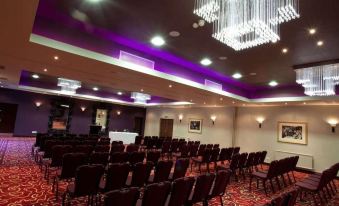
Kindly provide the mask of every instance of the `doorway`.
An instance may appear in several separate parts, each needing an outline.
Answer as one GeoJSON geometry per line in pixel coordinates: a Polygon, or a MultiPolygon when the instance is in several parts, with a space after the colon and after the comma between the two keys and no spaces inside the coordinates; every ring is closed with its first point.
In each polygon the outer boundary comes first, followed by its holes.
{"type": "Polygon", "coordinates": [[[14,104],[0,103],[0,133],[14,133],[15,124],[17,111],[18,105],[16,104],[14,104]]]}
{"type": "Polygon", "coordinates": [[[162,137],[171,137],[172,139],[173,131],[173,124],[174,120],[172,119],[160,119],[160,129],[159,136],[162,137]]]}

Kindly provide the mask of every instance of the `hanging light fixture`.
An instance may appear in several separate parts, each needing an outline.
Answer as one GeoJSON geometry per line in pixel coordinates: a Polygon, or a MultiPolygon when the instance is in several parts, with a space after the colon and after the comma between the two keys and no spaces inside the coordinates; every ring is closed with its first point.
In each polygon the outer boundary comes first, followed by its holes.
{"type": "Polygon", "coordinates": [[[145,104],[147,103],[147,101],[151,100],[151,96],[148,94],[141,93],[137,92],[132,92],[131,95],[131,99],[134,99],[134,103],[145,104]]]}
{"type": "Polygon", "coordinates": [[[194,13],[208,22],[214,22],[213,33],[214,38],[238,51],[271,42],[276,42],[280,40],[279,31],[280,24],[300,17],[298,9],[299,9],[299,0],[196,0],[194,13]]]}
{"type": "Polygon", "coordinates": [[[81,82],[79,81],[63,78],[58,78],[58,82],[57,86],[60,86],[61,88],[61,92],[67,94],[75,94],[77,89],[80,88],[81,88],[81,82]]]}
{"type": "Polygon", "coordinates": [[[336,85],[339,85],[339,62],[334,64],[330,64],[313,66],[304,68],[300,68],[295,70],[296,74],[296,82],[301,85],[305,88],[305,94],[309,96],[328,96],[335,95],[335,89],[336,85]]]}

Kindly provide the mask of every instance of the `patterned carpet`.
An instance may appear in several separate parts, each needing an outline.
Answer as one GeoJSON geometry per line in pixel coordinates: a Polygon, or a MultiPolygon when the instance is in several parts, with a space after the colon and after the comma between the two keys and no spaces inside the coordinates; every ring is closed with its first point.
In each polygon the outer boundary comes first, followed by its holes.
{"type": "MultiPolygon", "coordinates": [[[[6,138],[0,138],[0,206],[8,205],[13,206],[57,206],[61,205],[61,200],[56,201],[52,192],[51,191],[51,184],[47,184],[47,183],[39,169],[34,162],[30,153],[32,144],[34,143],[34,139],[30,138],[17,138],[10,137],[6,138]]],[[[223,199],[224,205],[229,206],[239,206],[262,205],[279,194],[271,195],[270,197],[266,197],[262,188],[256,189],[255,185],[250,193],[248,189],[249,183],[248,177],[246,181],[242,180],[236,183],[233,179],[227,189],[227,193],[223,199]]],[[[315,205],[309,200],[312,198],[308,197],[306,202],[297,202],[297,206],[315,205]]],[[[339,205],[339,194],[328,205],[332,206],[339,205]]],[[[73,201],[73,205],[86,205],[85,199],[73,201]]],[[[308,175],[297,171],[296,176],[298,180],[305,178],[308,175]]],[[[219,199],[209,201],[209,205],[215,206],[220,205],[219,199]]],[[[283,192],[290,190],[293,186],[282,189],[283,192]]],[[[65,188],[65,184],[61,184],[61,194],[65,188]]],[[[192,176],[198,175],[194,172],[186,174],[192,176]]],[[[339,186],[339,181],[336,182],[339,186]]]]}

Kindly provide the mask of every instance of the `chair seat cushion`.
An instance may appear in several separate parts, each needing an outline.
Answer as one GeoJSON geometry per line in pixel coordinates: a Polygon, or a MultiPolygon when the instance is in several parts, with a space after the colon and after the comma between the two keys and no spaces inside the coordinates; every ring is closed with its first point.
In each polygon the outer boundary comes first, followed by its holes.
{"type": "Polygon", "coordinates": [[[260,178],[267,178],[267,173],[259,172],[253,172],[252,175],[253,176],[260,178]]]}
{"type": "Polygon", "coordinates": [[[316,191],[317,190],[317,186],[315,185],[309,184],[305,182],[301,181],[303,182],[298,182],[294,185],[301,187],[301,188],[313,191],[316,191]]]}

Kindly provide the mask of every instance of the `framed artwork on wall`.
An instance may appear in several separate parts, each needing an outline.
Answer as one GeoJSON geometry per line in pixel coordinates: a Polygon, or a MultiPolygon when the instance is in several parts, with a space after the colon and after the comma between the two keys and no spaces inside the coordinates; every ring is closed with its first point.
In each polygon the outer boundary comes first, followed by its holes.
{"type": "Polygon", "coordinates": [[[189,119],[188,132],[193,133],[202,133],[202,119],[189,119]]]}
{"type": "Polygon", "coordinates": [[[307,129],[307,123],[301,122],[278,122],[278,142],[307,145],[308,138],[307,129]]]}

